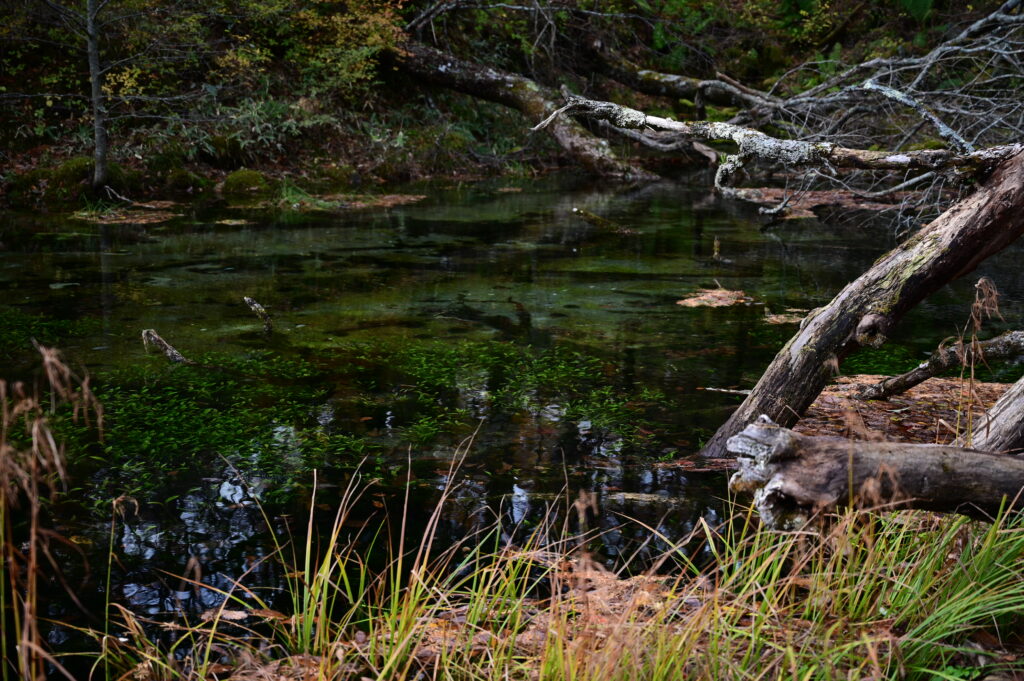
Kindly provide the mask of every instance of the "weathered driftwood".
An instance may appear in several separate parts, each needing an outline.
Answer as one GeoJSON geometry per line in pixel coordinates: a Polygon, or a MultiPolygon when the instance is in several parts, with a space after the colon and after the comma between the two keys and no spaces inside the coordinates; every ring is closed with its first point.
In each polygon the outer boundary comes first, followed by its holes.
{"type": "Polygon", "coordinates": [[[1017,453],[1024,449],[1024,377],[1013,385],[973,427],[970,444],[975,448],[994,452],[1017,453]]]}
{"type": "MultiPolygon", "coordinates": [[[[519,111],[525,116],[534,120],[547,116],[557,109],[561,95],[556,91],[542,86],[529,78],[468,62],[433,48],[413,42],[403,44],[398,56],[398,63],[405,72],[425,81],[487,100],[502,104],[519,111]]],[[[657,179],[656,175],[637,166],[631,165],[616,157],[607,141],[596,136],[571,119],[563,117],[548,128],[550,134],[562,149],[588,170],[600,175],[640,179],[657,179]]]]}
{"type": "Polygon", "coordinates": [[[242,299],[260,319],[263,323],[263,332],[268,335],[272,333],[273,329],[273,323],[269,314],[263,306],[251,297],[246,296],[242,299]]]}
{"type": "Polygon", "coordinates": [[[196,364],[193,361],[188,359],[166,341],[153,329],[145,329],[141,332],[141,336],[145,349],[151,345],[160,350],[171,362],[185,364],[196,364]]]}
{"type": "Polygon", "coordinates": [[[728,450],[738,457],[739,469],[730,480],[730,490],[739,493],[753,493],[755,508],[769,528],[794,530],[807,522],[814,514],[848,506],[888,509],[915,508],[957,513],[980,518],[992,518],[1003,509],[1024,507],[1024,458],[948,446],[854,441],[838,438],[805,436],[775,424],[764,415],[728,441],[728,450]]]}
{"type": "Polygon", "coordinates": [[[1015,358],[1024,355],[1024,331],[1011,331],[991,339],[970,343],[959,342],[939,348],[924,362],[910,371],[901,375],[887,378],[876,384],[865,387],[857,393],[856,398],[863,400],[884,400],[893,395],[899,394],[946,370],[962,364],[978,363],[990,360],[1015,358]]]}
{"type": "Polygon", "coordinates": [[[555,124],[566,115],[606,121],[619,128],[673,132],[692,139],[730,141],[738,147],[737,152],[728,156],[716,171],[715,186],[724,193],[731,194],[730,184],[733,177],[742,171],[746,162],[756,159],[771,161],[787,166],[810,166],[882,170],[938,170],[950,168],[964,173],[983,174],[1003,161],[1020,154],[1024,146],[1019,144],[1004,145],[970,153],[959,153],[945,149],[892,152],[849,148],[833,143],[776,138],[754,129],[725,122],[699,121],[681,121],[655,116],[610,102],[592,100],[574,95],[567,95],[565,105],[554,111],[533,129],[542,129],[555,124]]]}

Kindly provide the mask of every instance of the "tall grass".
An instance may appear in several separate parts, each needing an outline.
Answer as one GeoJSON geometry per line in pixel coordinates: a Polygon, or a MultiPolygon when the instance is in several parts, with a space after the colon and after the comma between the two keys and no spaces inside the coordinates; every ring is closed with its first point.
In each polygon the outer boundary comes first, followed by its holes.
{"type": "Polygon", "coordinates": [[[594,681],[681,679],[796,679],[973,678],[982,668],[1022,666],[1008,650],[1024,628],[1024,525],[1019,518],[1002,517],[990,524],[915,512],[885,513],[849,512],[803,533],[765,532],[745,508],[734,506],[734,522],[720,529],[701,523],[696,533],[715,554],[714,566],[698,571],[680,547],[666,555],[659,571],[626,578],[603,569],[586,554],[578,537],[544,538],[568,531],[552,522],[515,546],[502,542],[499,531],[485,532],[444,551],[432,551],[438,511],[421,543],[414,547],[378,535],[378,550],[395,547],[386,568],[371,570],[342,526],[361,491],[357,480],[347,491],[330,533],[318,538],[310,521],[289,581],[295,612],[289,615],[269,611],[256,593],[224,593],[224,604],[199,623],[183,627],[192,658],[156,651],[130,613],[123,612],[133,641],[107,653],[124,678],[202,679],[450,679],[454,680],[547,679],[594,681]]]}
{"type": "Polygon", "coordinates": [[[54,552],[55,543],[68,543],[46,527],[43,516],[46,503],[54,499],[66,479],[65,456],[50,427],[50,417],[59,408],[69,408],[74,418],[101,419],[101,411],[89,388],[88,381],[76,377],[55,350],[37,345],[42,361],[43,385],[29,386],[0,380],[0,679],[43,680],[49,664],[56,674],[62,671],[46,650],[39,626],[40,583],[44,578],[59,583],[62,573],[54,552]]]}

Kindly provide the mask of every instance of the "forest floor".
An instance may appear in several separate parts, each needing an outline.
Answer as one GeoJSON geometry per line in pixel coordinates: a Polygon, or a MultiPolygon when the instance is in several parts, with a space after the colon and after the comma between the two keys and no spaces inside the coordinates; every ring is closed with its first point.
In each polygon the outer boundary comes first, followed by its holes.
{"type": "Polygon", "coordinates": [[[852,396],[863,386],[874,384],[886,377],[876,375],[843,376],[825,389],[800,420],[793,430],[809,435],[839,436],[859,440],[894,441],[927,444],[950,444],[958,432],[965,432],[985,413],[1011,385],[1002,383],[972,382],[955,378],[932,378],[889,400],[860,401],[852,396]]]}

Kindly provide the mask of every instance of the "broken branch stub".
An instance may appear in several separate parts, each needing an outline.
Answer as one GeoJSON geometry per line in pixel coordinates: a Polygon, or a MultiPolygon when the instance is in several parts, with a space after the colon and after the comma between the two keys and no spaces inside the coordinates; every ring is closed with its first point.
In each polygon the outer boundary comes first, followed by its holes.
{"type": "Polygon", "coordinates": [[[190,364],[196,363],[188,359],[166,341],[153,329],[146,329],[141,332],[141,336],[144,346],[148,350],[150,344],[158,349],[173,363],[190,364]]]}
{"type": "Polygon", "coordinates": [[[263,323],[263,328],[264,334],[268,335],[273,332],[273,323],[269,314],[263,306],[253,298],[244,295],[243,300],[263,323]]]}
{"type": "Polygon", "coordinates": [[[732,492],[754,494],[754,506],[764,523],[772,529],[791,530],[800,528],[815,515],[845,507],[892,510],[913,508],[956,513],[989,520],[1005,509],[1021,510],[1024,485],[1024,458],[947,446],[881,442],[861,442],[838,438],[805,436],[778,425],[763,415],[727,441],[728,452],[735,454],[740,468],[729,480],[732,492]]]}

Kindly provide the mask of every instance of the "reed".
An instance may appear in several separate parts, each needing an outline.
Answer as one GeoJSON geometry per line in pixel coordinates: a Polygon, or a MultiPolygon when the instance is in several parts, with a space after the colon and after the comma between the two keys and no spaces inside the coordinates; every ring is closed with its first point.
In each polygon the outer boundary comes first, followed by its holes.
{"type": "Polygon", "coordinates": [[[9,679],[38,680],[46,677],[48,664],[55,674],[64,671],[47,652],[39,627],[40,584],[44,575],[58,581],[63,573],[52,549],[57,543],[72,546],[45,526],[44,509],[47,503],[55,499],[66,479],[65,451],[51,430],[51,417],[57,409],[69,409],[74,419],[94,420],[102,427],[102,412],[89,387],[88,380],[77,377],[64,362],[57,350],[37,345],[42,361],[42,381],[34,386],[0,380],[0,677],[5,681],[9,679]]]}

